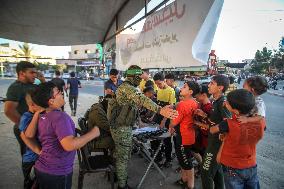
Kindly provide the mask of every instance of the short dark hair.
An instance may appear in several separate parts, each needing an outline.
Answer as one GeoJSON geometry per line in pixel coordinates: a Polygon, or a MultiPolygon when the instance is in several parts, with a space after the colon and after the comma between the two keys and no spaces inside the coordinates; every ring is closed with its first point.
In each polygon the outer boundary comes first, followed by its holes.
{"type": "Polygon", "coordinates": [[[229,76],[229,83],[232,84],[234,83],[235,78],[233,76],[229,76]]]}
{"type": "Polygon", "coordinates": [[[216,75],[212,77],[212,80],[216,82],[217,84],[217,86],[223,86],[223,88],[222,92],[224,93],[228,88],[229,84],[229,80],[227,76],[220,74],[218,75],[216,75]]]}
{"type": "Polygon", "coordinates": [[[266,92],[267,92],[268,88],[268,83],[266,79],[264,77],[260,76],[255,76],[251,77],[245,80],[246,83],[253,89],[254,89],[254,91],[257,95],[261,95],[266,92]]]}
{"type": "Polygon", "coordinates": [[[109,73],[109,75],[118,75],[118,73],[119,73],[117,69],[111,69],[109,73]]]}
{"type": "Polygon", "coordinates": [[[148,75],[149,73],[149,69],[142,69],[142,71],[147,73],[148,75]]]}
{"type": "Polygon", "coordinates": [[[56,70],[55,73],[56,76],[60,76],[61,75],[59,70],[56,70]]]}
{"type": "Polygon", "coordinates": [[[194,81],[189,81],[185,82],[193,92],[192,96],[195,97],[199,92],[200,94],[200,88],[199,84],[194,81]]]}
{"type": "Polygon", "coordinates": [[[250,92],[244,89],[236,89],[236,90],[229,92],[227,96],[227,100],[230,105],[233,109],[237,109],[240,113],[245,114],[247,114],[254,108],[255,104],[255,100],[254,95],[250,92]]]}
{"type": "Polygon", "coordinates": [[[71,77],[75,77],[75,72],[73,70],[70,74],[71,77]]]}
{"type": "Polygon", "coordinates": [[[143,93],[149,92],[153,92],[154,93],[155,92],[153,87],[149,86],[151,87],[146,87],[143,91],[143,93]]]}
{"type": "Polygon", "coordinates": [[[47,108],[49,107],[48,100],[52,98],[53,94],[53,88],[57,87],[56,86],[55,84],[50,81],[47,82],[39,84],[37,88],[36,88],[34,93],[31,95],[33,102],[39,106],[44,107],[42,108],[47,108]]]}
{"type": "Polygon", "coordinates": [[[18,75],[20,71],[25,71],[30,68],[35,68],[35,65],[27,61],[21,61],[17,64],[16,69],[16,71],[18,75]]]}
{"type": "Polygon", "coordinates": [[[175,80],[175,78],[174,74],[170,73],[169,73],[165,75],[165,79],[171,79],[175,80]]]}
{"type": "Polygon", "coordinates": [[[161,80],[159,81],[164,81],[165,77],[164,77],[163,73],[159,72],[155,74],[153,78],[154,81],[161,80]]]}
{"type": "Polygon", "coordinates": [[[151,80],[149,80],[145,82],[145,87],[154,87],[154,82],[151,80]]]}
{"type": "Polygon", "coordinates": [[[210,98],[210,95],[208,89],[208,85],[204,84],[201,84],[200,87],[200,94],[206,94],[208,98],[209,96],[210,98]]]}

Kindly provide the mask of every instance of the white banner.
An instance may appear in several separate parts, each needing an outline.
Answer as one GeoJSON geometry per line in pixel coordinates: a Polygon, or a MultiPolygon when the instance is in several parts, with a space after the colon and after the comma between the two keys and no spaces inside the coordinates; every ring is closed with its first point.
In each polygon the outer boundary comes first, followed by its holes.
{"type": "Polygon", "coordinates": [[[176,1],[149,16],[145,21],[142,32],[134,34],[121,34],[116,37],[116,62],[118,70],[125,70],[131,65],[137,65],[143,68],[173,68],[206,65],[207,61],[223,3],[223,0],[176,0],[176,1]]]}

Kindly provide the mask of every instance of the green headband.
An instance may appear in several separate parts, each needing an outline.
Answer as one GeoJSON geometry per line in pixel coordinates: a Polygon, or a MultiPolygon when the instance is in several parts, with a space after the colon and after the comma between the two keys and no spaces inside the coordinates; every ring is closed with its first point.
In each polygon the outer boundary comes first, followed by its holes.
{"type": "Polygon", "coordinates": [[[127,70],[126,73],[128,75],[141,75],[143,73],[141,69],[130,69],[132,70],[127,70]]]}

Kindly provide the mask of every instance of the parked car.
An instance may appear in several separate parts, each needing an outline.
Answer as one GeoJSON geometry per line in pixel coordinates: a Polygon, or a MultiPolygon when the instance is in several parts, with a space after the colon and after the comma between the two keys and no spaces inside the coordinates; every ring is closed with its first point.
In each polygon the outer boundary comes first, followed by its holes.
{"type": "Polygon", "coordinates": [[[4,72],[4,77],[14,77],[16,75],[11,72],[4,72]]]}
{"type": "Polygon", "coordinates": [[[66,79],[70,78],[70,74],[68,73],[63,73],[62,78],[62,79],[66,79]]]}
{"type": "Polygon", "coordinates": [[[47,78],[53,78],[53,73],[44,73],[44,77],[47,78]]]}
{"type": "Polygon", "coordinates": [[[202,76],[198,78],[197,79],[197,83],[200,84],[209,84],[211,80],[211,78],[206,76],[202,76]]]}

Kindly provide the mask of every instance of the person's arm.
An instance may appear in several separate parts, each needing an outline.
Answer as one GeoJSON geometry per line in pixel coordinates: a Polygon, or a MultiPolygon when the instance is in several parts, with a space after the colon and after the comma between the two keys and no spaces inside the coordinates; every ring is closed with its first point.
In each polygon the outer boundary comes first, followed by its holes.
{"type": "Polygon", "coordinates": [[[21,116],[17,110],[18,104],[18,102],[14,101],[6,101],[4,105],[4,112],[7,117],[13,122],[16,124],[19,124],[21,116]]]}
{"type": "Polygon", "coordinates": [[[42,112],[42,110],[40,111],[35,112],[32,119],[24,133],[25,136],[30,139],[34,138],[36,134],[37,130],[37,125],[40,113],[42,112]]]}
{"type": "Polygon", "coordinates": [[[67,136],[60,140],[61,145],[65,151],[73,151],[78,149],[82,147],[88,143],[88,142],[97,137],[100,135],[100,132],[98,127],[94,127],[92,130],[85,134],[79,137],[72,136],[67,136]]]}
{"type": "Polygon", "coordinates": [[[217,126],[214,126],[210,127],[210,133],[215,134],[215,133],[219,133],[220,132],[218,124],[217,126]]]}
{"type": "Polygon", "coordinates": [[[214,134],[216,133],[220,133],[218,132],[223,133],[227,133],[229,132],[229,128],[227,120],[223,120],[225,121],[220,122],[218,125],[210,127],[210,133],[214,134]]]}
{"type": "Polygon", "coordinates": [[[110,84],[107,80],[104,85],[104,89],[105,95],[110,94],[110,95],[114,95],[114,93],[111,88],[110,84]]]}
{"type": "Polygon", "coordinates": [[[174,105],[176,102],[175,90],[172,90],[170,94],[169,101],[169,103],[170,105],[174,105]]]}
{"type": "Polygon", "coordinates": [[[32,138],[27,138],[24,133],[25,132],[21,132],[20,136],[23,141],[29,149],[30,149],[35,153],[39,155],[41,152],[41,147],[38,143],[34,138],[30,139],[32,138]]]}
{"type": "Polygon", "coordinates": [[[254,122],[259,122],[262,118],[263,120],[263,117],[258,115],[252,117],[242,116],[241,116],[237,118],[240,123],[242,124],[254,122]]]}
{"type": "Polygon", "coordinates": [[[78,80],[78,88],[82,88],[82,86],[80,80],[78,80]]]}

